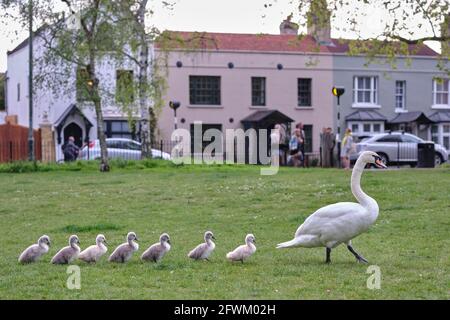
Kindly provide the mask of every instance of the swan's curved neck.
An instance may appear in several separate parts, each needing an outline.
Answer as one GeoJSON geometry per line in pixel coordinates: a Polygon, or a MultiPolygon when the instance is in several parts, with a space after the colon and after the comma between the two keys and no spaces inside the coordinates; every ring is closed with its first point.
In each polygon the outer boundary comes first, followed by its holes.
{"type": "Polygon", "coordinates": [[[354,196],[362,206],[366,207],[374,207],[379,208],[375,200],[367,195],[361,188],[360,181],[361,183],[361,176],[364,169],[366,163],[359,158],[356,162],[352,172],[351,183],[351,189],[354,196]]]}

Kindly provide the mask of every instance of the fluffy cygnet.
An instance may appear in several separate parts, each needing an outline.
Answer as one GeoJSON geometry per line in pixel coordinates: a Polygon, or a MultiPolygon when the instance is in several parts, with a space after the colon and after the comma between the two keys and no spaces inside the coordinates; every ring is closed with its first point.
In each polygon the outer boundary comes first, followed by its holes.
{"type": "Polygon", "coordinates": [[[132,257],[133,253],[139,249],[139,246],[137,242],[139,240],[134,232],[129,232],[127,235],[127,242],[124,243],[118,246],[113,252],[110,256],[108,260],[111,262],[115,262],[122,263],[126,262],[132,257]]]}
{"type": "Polygon", "coordinates": [[[141,256],[141,260],[144,261],[150,261],[157,262],[161,260],[164,256],[171,248],[170,238],[168,234],[167,233],[163,233],[159,238],[159,242],[154,244],[147,249],[141,256]]]}
{"type": "Polygon", "coordinates": [[[253,244],[257,242],[256,241],[255,236],[252,234],[247,234],[245,241],[246,244],[242,245],[238,247],[233,251],[228,253],[225,257],[231,261],[240,261],[243,263],[245,258],[246,259],[252,255],[256,250],[256,246],[253,244]]]}
{"type": "Polygon", "coordinates": [[[80,253],[78,258],[83,261],[90,263],[94,263],[98,261],[107,251],[107,247],[104,245],[107,244],[105,236],[103,234],[99,234],[96,238],[96,244],[90,246],[84,250],[80,253]]]}
{"type": "Polygon", "coordinates": [[[80,252],[80,248],[79,245],[80,243],[78,238],[77,235],[71,235],[69,238],[69,246],[63,248],[52,258],[51,263],[54,264],[66,264],[70,263],[77,258],[80,252]]]}
{"type": "Polygon", "coordinates": [[[211,240],[215,240],[215,238],[212,232],[210,231],[206,231],[204,235],[204,238],[205,242],[201,244],[200,244],[191,251],[189,252],[188,257],[193,259],[195,260],[199,260],[204,259],[209,261],[208,258],[215,248],[215,243],[211,240]]]}
{"type": "Polygon", "coordinates": [[[50,244],[50,240],[49,236],[45,235],[43,235],[38,239],[37,243],[34,244],[25,249],[21,254],[17,260],[21,263],[30,263],[35,262],[44,254],[48,252],[50,244]]]}

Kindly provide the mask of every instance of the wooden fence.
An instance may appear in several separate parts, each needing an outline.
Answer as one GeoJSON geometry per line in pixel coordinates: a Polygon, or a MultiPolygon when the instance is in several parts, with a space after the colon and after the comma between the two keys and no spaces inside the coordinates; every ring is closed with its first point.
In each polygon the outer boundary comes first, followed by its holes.
{"type": "MultiPolygon", "coordinates": [[[[0,163],[3,162],[22,161],[28,159],[28,128],[22,126],[6,123],[8,124],[0,125],[0,163]]],[[[34,130],[34,144],[35,160],[42,160],[41,134],[40,130],[34,130]]]]}

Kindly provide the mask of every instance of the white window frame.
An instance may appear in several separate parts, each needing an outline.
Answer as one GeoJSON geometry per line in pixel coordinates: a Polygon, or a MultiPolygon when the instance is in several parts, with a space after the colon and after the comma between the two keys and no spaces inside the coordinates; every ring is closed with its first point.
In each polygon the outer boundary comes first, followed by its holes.
{"type": "Polygon", "coordinates": [[[403,112],[407,112],[406,105],[406,81],[404,80],[399,80],[395,81],[395,102],[394,100],[395,106],[395,112],[398,113],[403,112]],[[397,103],[397,98],[400,97],[402,106],[398,106],[397,103]],[[401,84],[401,92],[400,94],[398,90],[399,89],[398,85],[401,84]]]}
{"type": "Polygon", "coordinates": [[[437,80],[435,79],[433,79],[433,91],[432,89],[433,95],[433,103],[431,107],[433,109],[450,109],[450,80],[448,79],[444,79],[442,80],[447,81],[447,90],[445,91],[437,91],[437,80]],[[447,93],[447,104],[437,104],[437,94],[440,93],[447,93]]]}
{"type": "Polygon", "coordinates": [[[360,135],[371,134],[383,133],[385,130],[385,123],[382,121],[348,121],[346,126],[352,130],[353,130],[353,125],[357,125],[358,126],[358,130],[353,132],[356,136],[360,135]],[[373,127],[377,124],[381,125],[380,126],[380,131],[375,132],[373,127]],[[370,126],[370,130],[368,131],[364,131],[364,125],[368,125],[370,126]]]}
{"type": "MultiPolygon", "coordinates": [[[[450,132],[444,132],[443,128],[444,126],[445,125],[450,126],[450,123],[443,123],[441,124],[440,125],[441,129],[441,133],[442,141],[441,145],[445,148],[445,145],[443,139],[444,141],[444,137],[448,137],[449,139],[450,140],[450,132]]],[[[447,151],[450,152],[450,141],[449,142],[449,149],[448,147],[447,151]]]]}
{"type": "Polygon", "coordinates": [[[382,108],[378,103],[378,89],[379,85],[378,81],[378,77],[376,76],[360,75],[362,76],[354,76],[353,83],[353,102],[352,107],[355,108],[382,108]],[[358,102],[358,91],[370,91],[370,103],[364,102],[358,102]],[[358,89],[358,78],[370,78],[370,89],[358,89]]]}
{"type": "MultiPolygon", "coordinates": [[[[434,135],[437,139],[437,143],[444,147],[445,149],[444,141],[444,137],[448,137],[450,141],[450,132],[444,132],[444,127],[445,125],[450,126],[450,123],[448,122],[444,122],[446,123],[442,123],[432,124],[436,126],[437,126],[437,133],[435,134],[434,135]]],[[[431,128],[431,126],[430,125],[429,134],[430,140],[433,140],[433,135],[431,128]]],[[[449,152],[450,152],[450,148],[446,150],[449,152]]]]}

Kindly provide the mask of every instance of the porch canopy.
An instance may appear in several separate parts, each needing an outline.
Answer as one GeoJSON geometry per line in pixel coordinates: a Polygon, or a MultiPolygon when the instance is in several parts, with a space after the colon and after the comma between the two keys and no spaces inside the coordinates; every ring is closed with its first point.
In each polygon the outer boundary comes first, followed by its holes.
{"type": "Polygon", "coordinates": [[[391,120],[390,119],[389,124],[399,124],[415,122],[419,124],[430,124],[435,122],[435,121],[426,116],[423,112],[417,111],[413,112],[410,112],[400,113],[395,117],[391,120]]]}
{"type": "Polygon", "coordinates": [[[57,133],[57,138],[58,144],[61,144],[62,140],[61,136],[62,130],[64,127],[69,117],[73,116],[78,115],[82,118],[85,126],[86,137],[85,138],[86,142],[90,141],[89,140],[89,132],[93,125],[91,122],[77,106],[76,104],[73,104],[69,106],[55,122],[54,125],[56,129],[57,133]]]}
{"type": "Polygon", "coordinates": [[[276,124],[289,124],[295,121],[286,115],[277,110],[260,110],[254,112],[241,120],[245,130],[250,128],[259,129],[267,129],[272,128],[276,124]]]}
{"type": "Polygon", "coordinates": [[[450,122],[450,111],[436,111],[428,116],[428,118],[438,123],[439,122],[450,122]]]}
{"type": "Polygon", "coordinates": [[[369,110],[359,110],[361,111],[356,111],[346,116],[345,119],[347,121],[387,121],[387,118],[378,112],[377,111],[369,110]]]}

